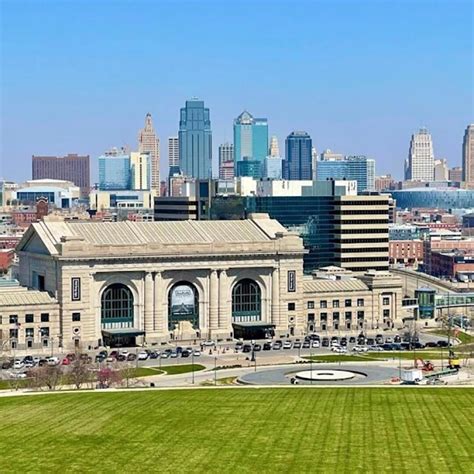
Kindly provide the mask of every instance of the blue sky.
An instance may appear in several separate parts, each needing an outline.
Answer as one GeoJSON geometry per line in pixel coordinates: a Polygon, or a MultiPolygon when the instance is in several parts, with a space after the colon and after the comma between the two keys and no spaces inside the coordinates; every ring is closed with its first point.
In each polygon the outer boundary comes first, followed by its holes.
{"type": "Polygon", "coordinates": [[[146,113],[151,111],[161,142],[162,170],[167,166],[167,137],[177,133],[180,108],[191,95],[204,99],[211,110],[215,162],[218,143],[232,139],[232,121],[244,108],[257,116],[268,117],[270,133],[277,135],[283,151],[285,138],[293,129],[309,131],[319,152],[326,148],[348,154],[366,154],[376,159],[378,175],[388,171],[401,178],[411,133],[424,125],[432,132],[436,157],[446,157],[451,166],[460,165],[462,137],[467,124],[473,122],[473,2],[469,0],[417,0],[395,1],[372,0],[282,1],[194,1],[100,0],[43,1],[1,0],[1,121],[0,176],[16,180],[31,178],[31,154],[65,154],[69,152],[90,153],[95,171],[96,157],[110,146],[136,145],[137,134],[146,113]]]}

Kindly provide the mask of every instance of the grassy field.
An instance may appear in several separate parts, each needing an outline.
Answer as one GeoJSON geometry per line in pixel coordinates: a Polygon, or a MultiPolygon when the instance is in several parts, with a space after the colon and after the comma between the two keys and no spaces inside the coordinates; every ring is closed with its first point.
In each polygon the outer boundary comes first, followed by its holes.
{"type": "Polygon", "coordinates": [[[135,370],[134,375],[136,377],[140,377],[160,374],[161,373],[165,373],[169,375],[173,375],[186,373],[194,371],[194,372],[204,370],[205,366],[198,364],[183,364],[181,365],[171,365],[159,367],[139,367],[135,370]]]}
{"type": "Polygon", "coordinates": [[[285,389],[222,389],[100,393],[74,393],[0,398],[0,436],[2,472],[208,472],[216,473],[295,472],[302,473],[397,472],[459,473],[471,472],[474,461],[473,419],[474,389],[422,388],[324,388],[318,389],[289,388],[285,389]]]}
{"type": "Polygon", "coordinates": [[[328,354],[302,357],[307,360],[312,360],[316,362],[355,362],[359,361],[360,362],[372,361],[381,360],[378,358],[373,358],[369,355],[364,355],[366,356],[354,354],[347,353],[349,354],[328,354]]]}

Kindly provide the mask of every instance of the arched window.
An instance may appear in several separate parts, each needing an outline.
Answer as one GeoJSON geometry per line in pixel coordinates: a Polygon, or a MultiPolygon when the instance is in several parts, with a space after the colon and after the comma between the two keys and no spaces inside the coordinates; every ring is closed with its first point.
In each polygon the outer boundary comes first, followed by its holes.
{"type": "Polygon", "coordinates": [[[126,328],[133,327],[134,309],[134,301],[132,292],[128,287],[119,283],[109,285],[102,294],[101,303],[101,318],[102,328],[126,328]]]}
{"type": "Polygon", "coordinates": [[[234,287],[232,291],[232,318],[234,322],[244,322],[257,321],[261,320],[261,291],[259,286],[255,281],[248,279],[242,279],[234,287]]]}

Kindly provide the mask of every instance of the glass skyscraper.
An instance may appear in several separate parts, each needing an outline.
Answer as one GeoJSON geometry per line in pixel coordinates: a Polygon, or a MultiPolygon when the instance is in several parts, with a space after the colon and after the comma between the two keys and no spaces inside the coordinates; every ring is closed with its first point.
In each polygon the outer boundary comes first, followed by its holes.
{"type": "Polygon", "coordinates": [[[98,157],[99,165],[99,190],[125,190],[130,189],[131,176],[130,169],[130,156],[126,154],[120,154],[120,152],[109,152],[98,157]]]}
{"type": "Polygon", "coordinates": [[[234,160],[237,168],[237,163],[245,158],[252,161],[258,161],[262,164],[261,168],[263,172],[263,164],[268,152],[268,123],[266,118],[255,118],[249,113],[245,111],[234,120],[234,160]]]}
{"type": "Polygon", "coordinates": [[[341,160],[322,160],[317,162],[317,167],[316,172],[318,181],[323,181],[329,179],[333,179],[338,180],[342,179],[351,180],[356,180],[358,185],[358,192],[375,190],[375,161],[364,156],[348,156],[341,160]]]}
{"type": "Polygon", "coordinates": [[[179,151],[180,169],[185,176],[192,177],[198,179],[206,179],[212,176],[212,135],[209,108],[204,108],[204,101],[194,98],[185,102],[185,107],[180,109],[179,138],[179,151]]]}
{"type": "Polygon", "coordinates": [[[285,159],[283,162],[283,179],[290,180],[312,180],[312,140],[310,136],[307,132],[297,131],[293,131],[286,139],[285,146],[286,154],[285,159]]]}

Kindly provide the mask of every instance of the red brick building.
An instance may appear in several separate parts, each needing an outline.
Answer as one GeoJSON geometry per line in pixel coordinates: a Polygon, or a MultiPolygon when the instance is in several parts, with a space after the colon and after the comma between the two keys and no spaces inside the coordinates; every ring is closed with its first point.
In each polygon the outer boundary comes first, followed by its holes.
{"type": "Polygon", "coordinates": [[[389,261],[391,264],[402,263],[409,266],[418,266],[418,264],[423,262],[423,241],[416,239],[414,240],[393,240],[389,242],[389,261]]]}

